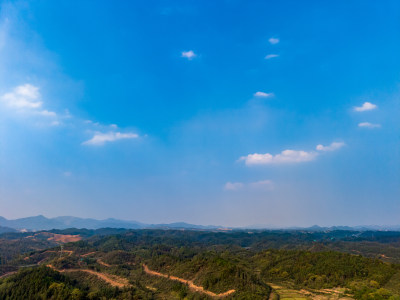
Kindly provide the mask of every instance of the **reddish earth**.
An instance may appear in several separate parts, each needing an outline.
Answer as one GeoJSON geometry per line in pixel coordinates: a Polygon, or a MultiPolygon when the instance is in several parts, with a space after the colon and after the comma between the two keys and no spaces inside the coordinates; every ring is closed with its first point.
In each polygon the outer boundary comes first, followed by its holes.
{"type": "Polygon", "coordinates": [[[52,241],[64,243],[75,242],[82,240],[82,237],[78,235],[69,235],[57,234],[53,234],[52,236],[47,239],[47,240],[52,241]]]}
{"type": "Polygon", "coordinates": [[[97,262],[102,265],[106,267],[111,267],[111,265],[104,262],[100,259],[97,259],[97,262]]]}
{"type": "Polygon", "coordinates": [[[97,252],[88,252],[90,253],[82,254],[81,257],[85,257],[96,253],[97,252]]]}
{"type": "Polygon", "coordinates": [[[203,287],[195,285],[192,280],[187,280],[177,277],[164,274],[151,270],[144,264],[143,265],[143,266],[145,273],[156,276],[165,278],[183,283],[188,285],[191,290],[205,294],[212,297],[220,298],[228,296],[234,293],[235,291],[234,289],[227,291],[223,293],[217,294],[213,292],[204,289],[203,287]]]}
{"type": "Polygon", "coordinates": [[[54,267],[54,266],[50,264],[46,266],[52,269],[61,273],[74,272],[83,272],[96,276],[100,279],[115,287],[123,288],[129,286],[131,286],[130,285],[127,279],[114,275],[102,273],[87,269],[65,269],[59,270],[54,267]]]}

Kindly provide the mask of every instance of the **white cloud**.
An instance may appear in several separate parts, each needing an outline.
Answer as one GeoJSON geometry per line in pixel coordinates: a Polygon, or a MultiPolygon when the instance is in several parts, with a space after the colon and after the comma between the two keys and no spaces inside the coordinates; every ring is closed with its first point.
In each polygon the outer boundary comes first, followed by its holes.
{"type": "Polygon", "coordinates": [[[55,117],[58,115],[55,112],[46,110],[44,110],[37,113],[43,116],[51,117],[55,117]]]}
{"type": "Polygon", "coordinates": [[[275,58],[279,56],[278,54],[269,54],[265,56],[265,59],[269,60],[270,59],[275,58]]]}
{"type": "Polygon", "coordinates": [[[186,59],[191,60],[197,56],[192,50],[188,50],[190,51],[184,51],[181,53],[181,57],[188,58],[186,59]]]}
{"type": "Polygon", "coordinates": [[[365,128],[373,129],[374,128],[380,128],[381,126],[380,124],[376,124],[368,122],[362,122],[358,124],[358,127],[365,128]]]}
{"type": "Polygon", "coordinates": [[[39,92],[39,88],[34,86],[30,84],[26,84],[24,85],[23,85],[16,87],[14,91],[18,94],[29,98],[34,99],[38,98],[40,96],[39,92]]]}
{"type": "Polygon", "coordinates": [[[246,165],[250,166],[251,165],[263,165],[276,164],[297,163],[311,161],[315,159],[318,154],[315,152],[311,152],[292,150],[284,150],[279,154],[273,155],[269,153],[261,154],[256,153],[241,157],[240,160],[244,160],[246,165]]]}
{"type": "Polygon", "coordinates": [[[275,95],[272,93],[267,93],[259,91],[258,90],[255,94],[254,92],[254,96],[257,97],[261,97],[265,98],[269,97],[273,97],[275,95]]]}
{"type": "Polygon", "coordinates": [[[361,112],[366,111],[373,110],[377,108],[377,105],[373,104],[369,102],[365,102],[361,105],[363,106],[358,107],[354,107],[354,111],[361,112]]]}
{"type": "Polygon", "coordinates": [[[270,42],[268,43],[275,45],[273,44],[278,44],[280,42],[279,38],[275,38],[271,37],[268,41],[270,42]]]}
{"type": "Polygon", "coordinates": [[[224,190],[230,191],[249,190],[272,190],[274,189],[274,185],[272,181],[270,180],[262,180],[260,181],[248,183],[237,182],[231,183],[233,182],[227,182],[224,186],[224,190]]]}
{"type": "Polygon", "coordinates": [[[63,175],[66,177],[70,177],[72,174],[73,173],[69,171],[65,171],[64,173],[63,171],[63,175]]]}
{"type": "Polygon", "coordinates": [[[43,125],[52,126],[59,125],[58,116],[56,112],[47,110],[43,108],[43,102],[40,100],[41,96],[39,92],[39,88],[33,85],[29,84],[26,84],[15,87],[11,92],[7,93],[0,97],[0,101],[10,108],[14,110],[18,113],[22,113],[26,116],[40,116],[47,119],[44,123],[42,122],[37,122],[38,125],[43,126],[43,125]]]}
{"type": "Polygon", "coordinates": [[[224,185],[224,188],[225,190],[234,191],[242,189],[244,186],[244,184],[239,182],[234,183],[228,182],[224,185]]]}
{"type": "Polygon", "coordinates": [[[324,145],[320,144],[316,146],[316,150],[321,151],[334,151],[339,149],[346,145],[342,142],[334,142],[327,146],[322,146],[324,145]]]}
{"type": "MultiPolygon", "coordinates": [[[[240,157],[238,161],[245,161],[246,166],[259,165],[271,165],[297,163],[306,162],[314,160],[320,153],[315,151],[311,151],[293,150],[287,149],[278,154],[274,155],[268,153],[262,154],[256,153],[245,156],[240,157]]],[[[325,152],[334,151],[339,149],[346,145],[342,142],[334,142],[327,146],[324,146],[320,144],[316,146],[316,150],[325,152]]]]}
{"type": "Polygon", "coordinates": [[[82,144],[86,145],[90,145],[99,146],[103,145],[107,142],[112,142],[123,139],[132,139],[137,138],[140,136],[138,134],[132,133],[109,132],[108,133],[96,132],[92,138],[82,143],[82,144]]]}
{"type": "Polygon", "coordinates": [[[30,84],[27,84],[16,87],[12,92],[4,94],[1,99],[7,106],[19,109],[36,109],[42,106],[42,102],[37,99],[40,97],[39,88],[34,86],[30,84]]]}

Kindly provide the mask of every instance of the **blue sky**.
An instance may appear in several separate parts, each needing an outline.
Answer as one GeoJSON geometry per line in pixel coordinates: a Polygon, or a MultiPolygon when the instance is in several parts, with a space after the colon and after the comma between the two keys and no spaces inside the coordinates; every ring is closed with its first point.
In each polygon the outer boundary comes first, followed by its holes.
{"type": "Polygon", "coordinates": [[[0,17],[0,215],[11,218],[42,214],[49,217],[64,215],[100,218],[112,217],[152,223],[183,221],[200,224],[219,224],[228,226],[263,225],[283,226],[385,224],[400,224],[400,58],[400,3],[396,1],[262,1],[200,1],[1,1],[0,17]]]}

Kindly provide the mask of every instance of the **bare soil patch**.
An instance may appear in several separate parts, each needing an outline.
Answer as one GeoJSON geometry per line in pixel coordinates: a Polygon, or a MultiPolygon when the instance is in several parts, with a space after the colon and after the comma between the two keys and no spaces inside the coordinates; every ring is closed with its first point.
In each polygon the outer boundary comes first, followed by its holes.
{"type": "Polygon", "coordinates": [[[53,234],[52,236],[47,239],[47,240],[52,241],[64,243],[75,242],[82,240],[82,237],[79,235],[69,235],[57,234],[53,234]]]}
{"type": "Polygon", "coordinates": [[[76,272],[84,272],[93,275],[106,282],[114,287],[122,288],[130,286],[130,285],[127,279],[116,275],[114,275],[102,273],[87,269],[63,269],[59,270],[54,267],[54,266],[50,264],[46,266],[52,269],[61,273],[76,272]]]}
{"type": "Polygon", "coordinates": [[[143,266],[145,273],[156,276],[166,278],[171,280],[178,281],[182,283],[187,284],[189,288],[193,291],[202,293],[212,297],[219,298],[225,297],[230,295],[234,293],[236,291],[233,289],[229,290],[223,293],[216,294],[216,293],[206,290],[203,287],[195,285],[192,280],[186,280],[175,276],[171,276],[164,274],[151,270],[146,266],[148,265],[143,264],[143,266]]]}

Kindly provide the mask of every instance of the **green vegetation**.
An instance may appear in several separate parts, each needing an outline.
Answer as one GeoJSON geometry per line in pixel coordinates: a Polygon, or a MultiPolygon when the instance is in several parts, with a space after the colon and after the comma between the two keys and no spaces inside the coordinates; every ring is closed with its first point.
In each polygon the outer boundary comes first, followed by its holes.
{"type": "Polygon", "coordinates": [[[261,270],[262,277],[270,281],[280,281],[291,280],[297,285],[314,289],[330,288],[340,286],[348,286],[352,281],[365,280],[377,282],[379,286],[385,285],[400,268],[395,265],[390,265],[376,259],[370,259],[359,256],[352,255],[335,252],[314,252],[300,251],[268,250],[257,254],[254,258],[254,262],[261,270]]]}
{"type": "MultiPolygon", "coordinates": [[[[67,234],[81,234],[87,238],[78,242],[64,244],[62,253],[60,246],[32,251],[26,236],[18,239],[3,238],[7,242],[6,253],[11,253],[10,242],[20,241],[24,247],[15,246],[13,255],[8,254],[8,260],[2,266],[3,274],[20,269],[18,273],[0,279],[0,299],[212,299],[212,293],[219,294],[233,290],[224,299],[280,299],[293,298],[306,299],[315,298],[322,299],[346,297],[364,300],[400,300],[400,265],[388,261],[396,261],[400,234],[394,233],[359,233],[340,231],[327,233],[321,232],[271,231],[261,232],[225,232],[144,230],[120,231],[116,234],[111,230],[104,234],[70,229],[67,234]],[[206,290],[196,289],[173,278],[180,278],[206,290]],[[143,264],[147,265],[155,274],[147,274],[143,268],[143,264]],[[392,253],[392,260],[382,253],[392,253]]],[[[61,235],[66,231],[57,231],[61,235]]]]}
{"type": "Polygon", "coordinates": [[[78,280],[80,277],[72,278],[44,266],[36,268],[28,269],[21,271],[17,274],[3,280],[0,284],[0,299],[72,299],[76,300],[81,299],[153,299],[152,293],[144,289],[132,288],[121,290],[104,285],[98,285],[97,282],[93,284],[86,278],[83,280],[78,280]]]}

